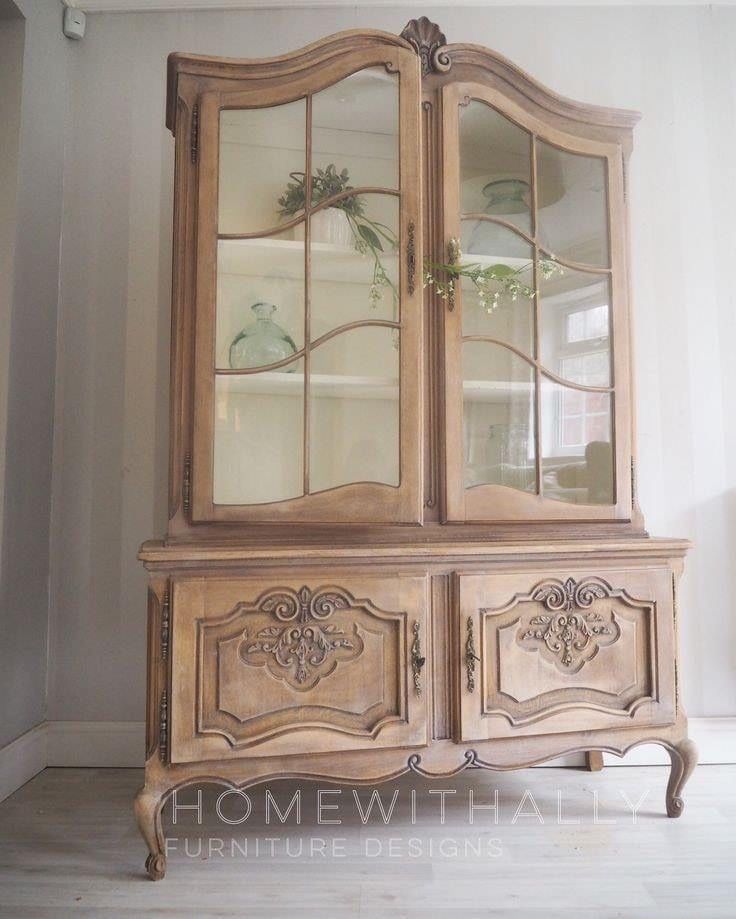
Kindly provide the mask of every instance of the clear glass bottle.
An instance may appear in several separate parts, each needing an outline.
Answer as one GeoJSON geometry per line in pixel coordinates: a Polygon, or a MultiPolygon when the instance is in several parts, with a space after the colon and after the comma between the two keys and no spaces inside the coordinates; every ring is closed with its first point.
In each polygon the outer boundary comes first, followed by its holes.
{"type": "MultiPolygon", "coordinates": [[[[229,361],[232,369],[247,369],[269,365],[286,359],[296,352],[296,345],[288,333],[273,321],[272,317],[278,308],[269,302],[257,302],[250,307],[256,316],[255,321],[244,327],[232,342],[229,352],[229,361]]],[[[290,365],[277,370],[288,372],[293,372],[295,365],[290,365]]]]}

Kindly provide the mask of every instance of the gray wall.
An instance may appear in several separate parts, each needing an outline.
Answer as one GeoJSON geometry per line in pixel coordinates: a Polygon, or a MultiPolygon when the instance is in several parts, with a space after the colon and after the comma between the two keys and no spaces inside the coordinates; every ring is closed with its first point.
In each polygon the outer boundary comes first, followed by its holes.
{"type": "MultiPolygon", "coordinates": [[[[105,14],[89,15],[87,35],[70,60],[71,112],[65,179],[55,441],[52,540],[50,718],[58,719],[142,720],[144,713],[145,576],[134,555],[141,540],[164,532],[165,520],[172,141],[164,128],[165,57],[172,50],[249,57],[282,53],[336,30],[361,26],[400,31],[414,9],[384,8],[363,11],[353,8],[241,12],[105,14]]],[[[450,40],[484,43],[505,54],[554,90],[586,102],[641,109],[646,116],[637,130],[631,184],[641,500],[652,533],[692,537],[696,544],[688,565],[681,614],[684,698],[693,715],[736,715],[736,618],[732,610],[736,587],[736,429],[731,408],[736,398],[736,363],[731,355],[736,321],[731,265],[735,249],[736,161],[732,155],[736,138],[736,8],[447,8],[422,10],[443,26],[450,40]]],[[[39,348],[18,374],[38,394],[40,417],[31,416],[45,446],[48,429],[50,338],[44,311],[39,348]]],[[[47,491],[26,498],[42,518],[47,491]]],[[[38,453],[38,479],[43,481],[48,469],[38,453]]],[[[33,301],[49,309],[52,292],[33,301]]],[[[24,346],[34,348],[34,337],[28,328],[24,346]]],[[[43,582],[32,581],[34,597],[43,590],[43,582]]],[[[30,419],[30,405],[21,401],[23,417],[30,419]]]]}
{"type": "MultiPolygon", "coordinates": [[[[46,710],[47,648],[49,592],[49,540],[52,454],[64,143],[66,124],[66,78],[67,42],[61,34],[61,8],[57,0],[16,0],[25,18],[25,46],[23,57],[12,302],[5,338],[7,362],[0,385],[7,408],[4,435],[4,502],[2,510],[2,548],[0,596],[0,746],[45,719],[46,710]]],[[[3,56],[3,93],[12,93],[19,72],[7,73],[13,65],[3,56]]]]}
{"type": "MultiPolygon", "coordinates": [[[[25,20],[12,0],[0,0],[0,124],[3,128],[0,132],[0,522],[3,514],[5,478],[5,452],[7,428],[8,382],[14,282],[14,265],[17,224],[18,176],[21,115],[21,99],[25,20]]],[[[0,566],[2,563],[2,529],[0,525],[0,566]]]]}

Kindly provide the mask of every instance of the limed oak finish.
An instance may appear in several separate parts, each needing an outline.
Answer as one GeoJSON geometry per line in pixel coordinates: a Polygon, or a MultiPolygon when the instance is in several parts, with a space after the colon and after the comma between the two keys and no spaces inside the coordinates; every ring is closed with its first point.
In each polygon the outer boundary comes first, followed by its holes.
{"type": "Polygon", "coordinates": [[[424,18],[410,22],[400,37],[369,31],[343,32],[283,57],[248,62],[174,54],[169,59],[167,122],[176,139],[169,528],[166,540],[145,543],[139,555],[150,573],[146,781],[135,802],[152,879],[164,877],[166,862],[160,809],[171,790],[205,779],[237,788],[285,775],[368,784],[401,775],[451,776],[469,767],[514,770],[572,752],[586,752],[590,770],[602,768],[601,755],[654,741],[671,753],[667,814],[681,815],[683,787],[697,760],[680,700],[677,658],[677,585],[688,543],[647,537],[636,499],[630,344],[626,171],[636,113],[580,105],[553,94],[494,52],[472,45],[448,45],[438,27],[424,18]],[[238,363],[229,348],[239,336],[265,333],[272,348],[238,363]],[[250,306],[266,303],[278,326],[274,328],[248,325],[250,306]]]}

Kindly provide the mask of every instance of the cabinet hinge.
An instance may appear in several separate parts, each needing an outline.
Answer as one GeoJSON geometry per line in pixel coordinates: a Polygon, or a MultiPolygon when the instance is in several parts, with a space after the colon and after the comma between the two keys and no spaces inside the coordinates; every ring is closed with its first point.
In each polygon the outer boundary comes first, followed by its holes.
{"type": "Polygon", "coordinates": [[[631,497],[632,505],[636,503],[637,487],[636,474],[636,470],[635,461],[633,457],[631,459],[631,497]]]}
{"type": "Polygon", "coordinates": [[[188,514],[191,506],[191,481],[192,461],[191,454],[187,453],[184,458],[182,485],[182,502],[184,512],[188,514]]]}
{"type": "Polygon", "coordinates": [[[414,222],[410,222],[408,226],[407,237],[407,285],[409,296],[414,295],[415,289],[416,256],[415,245],[415,226],[414,222]]]}
{"type": "Polygon", "coordinates": [[[196,165],[198,156],[199,124],[199,106],[195,105],[192,112],[191,124],[190,145],[191,162],[196,165]]]}
{"type": "Polygon", "coordinates": [[[159,757],[162,762],[166,762],[168,755],[168,697],[165,688],[161,694],[159,713],[159,757]]]}
{"type": "Polygon", "coordinates": [[[679,711],[679,646],[678,623],[677,586],[677,578],[673,571],[672,576],[673,621],[675,651],[674,672],[675,713],[677,715],[679,711]]]}
{"type": "Polygon", "coordinates": [[[168,588],[164,593],[162,601],[161,636],[160,637],[160,653],[161,661],[165,662],[168,657],[170,633],[170,596],[168,588]]]}

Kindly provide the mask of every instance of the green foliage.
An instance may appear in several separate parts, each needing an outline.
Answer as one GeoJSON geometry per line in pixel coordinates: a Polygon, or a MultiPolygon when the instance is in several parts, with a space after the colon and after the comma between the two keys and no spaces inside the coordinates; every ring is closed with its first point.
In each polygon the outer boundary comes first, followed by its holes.
{"type": "MultiPolygon", "coordinates": [[[[338,173],[334,164],[330,163],[325,169],[318,168],[312,177],[311,188],[312,205],[318,204],[322,201],[352,189],[347,168],[338,173]]],[[[306,174],[302,172],[293,172],[289,174],[292,181],[287,184],[285,191],[278,200],[280,216],[289,218],[304,210],[306,199],[306,174]]],[[[332,205],[355,217],[361,217],[364,213],[364,204],[358,196],[346,196],[332,205]]]]}
{"type": "Polygon", "coordinates": [[[357,229],[360,235],[367,245],[372,248],[379,251],[384,251],[379,237],[375,231],[367,224],[357,224],[357,229]]]}

